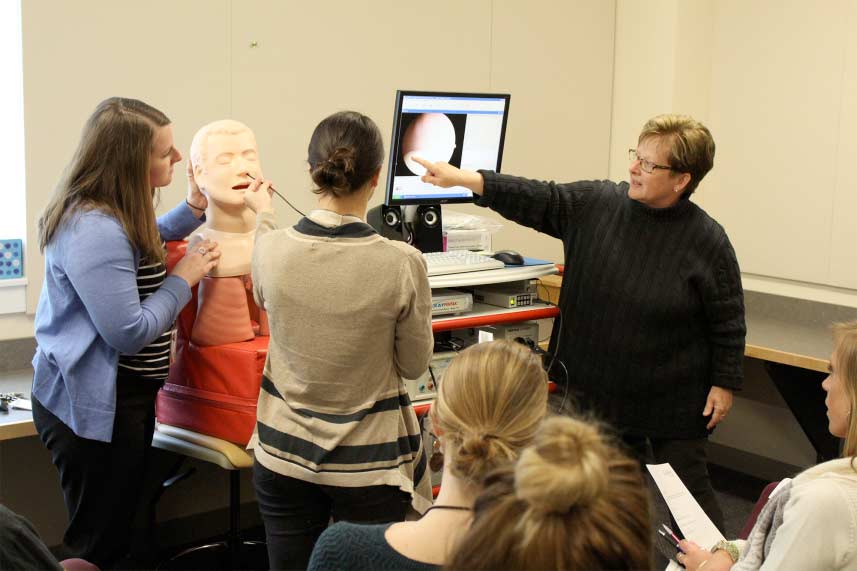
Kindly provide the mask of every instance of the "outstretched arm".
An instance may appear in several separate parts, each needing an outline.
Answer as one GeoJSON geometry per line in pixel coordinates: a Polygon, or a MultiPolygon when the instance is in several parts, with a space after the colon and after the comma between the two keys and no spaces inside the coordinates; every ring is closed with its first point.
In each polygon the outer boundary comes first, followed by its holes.
{"type": "Polygon", "coordinates": [[[463,170],[457,168],[445,162],[441,162],[433,163],[414,156],[413,160],[425,168],[427,172],[421,177],[421,181],[444,188],[449,188],[455,186],[460,186],[470,189],[474,194],[483,195],[484,181],[482,175],[478,172],[463,170]]]}

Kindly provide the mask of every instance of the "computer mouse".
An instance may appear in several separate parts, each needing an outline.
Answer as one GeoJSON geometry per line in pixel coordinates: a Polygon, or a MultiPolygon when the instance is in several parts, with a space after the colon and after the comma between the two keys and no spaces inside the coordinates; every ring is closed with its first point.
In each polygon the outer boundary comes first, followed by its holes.
{"type": "Polygon", "coordinates": [[[522,255],[517,252],[510,250],[502,250],[494,253],[491,257],[500,261],[508,265],[524,265],[524,259],[522,255]]]}

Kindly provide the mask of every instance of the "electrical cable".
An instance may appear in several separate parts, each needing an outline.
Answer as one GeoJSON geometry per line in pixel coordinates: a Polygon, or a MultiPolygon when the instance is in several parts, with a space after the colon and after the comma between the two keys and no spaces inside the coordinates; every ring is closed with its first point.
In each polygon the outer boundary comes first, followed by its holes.
{"type": "MultiPolygon", "coordinates": [[[[292,209],[302,216],[307,216],[297,208],[287,199],[281,194],[271,186],[268,187],[272,192],[272,193],[276,195],[288,204],[292,209]]],[[[255,177],[249,174],[246,174],[250,179],[256,181],[255,177]]]]}

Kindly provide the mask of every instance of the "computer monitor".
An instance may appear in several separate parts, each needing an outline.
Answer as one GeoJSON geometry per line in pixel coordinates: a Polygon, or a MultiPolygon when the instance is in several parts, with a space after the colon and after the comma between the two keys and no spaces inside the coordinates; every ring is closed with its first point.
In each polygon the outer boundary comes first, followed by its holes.
{"type": "Polygon", "coordinates": [[[433,162],[446,162],[466,170],[500,170],[510,98],[510,94],[493,94],[409,91],[397,91],[385,204],[392,205],[434,204],[472,202],[474,193],[463,187],[442,188],[420,181],[425,169],[411,159],[415,156],[433,162]]]}

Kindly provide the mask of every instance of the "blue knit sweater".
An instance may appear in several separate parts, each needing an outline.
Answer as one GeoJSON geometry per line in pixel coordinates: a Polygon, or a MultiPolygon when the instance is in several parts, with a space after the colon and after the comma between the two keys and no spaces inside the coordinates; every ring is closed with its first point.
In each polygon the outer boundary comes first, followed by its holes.
{"type": "MultiPolygon", "coordinates": [[[[169,328],[191,296],[190,286],[181,278],[169,275],[158,290],[141,302],[136,280],[139,257],[118,220],[100,211],[92,210],[73,214],[61,226],[47,247],[45,254],[45,277],[35,318],[35,335],[38,345],[33,361],[34,375],[32,394],[46,408],[81,437],[106,442],[111,441],[115,409],[117,364],[120,353],[135,354],[169,328]]],[[[184,202],[157,220],[162,239],[170,240],[183,238],[201,224],[184,202]]]]}

